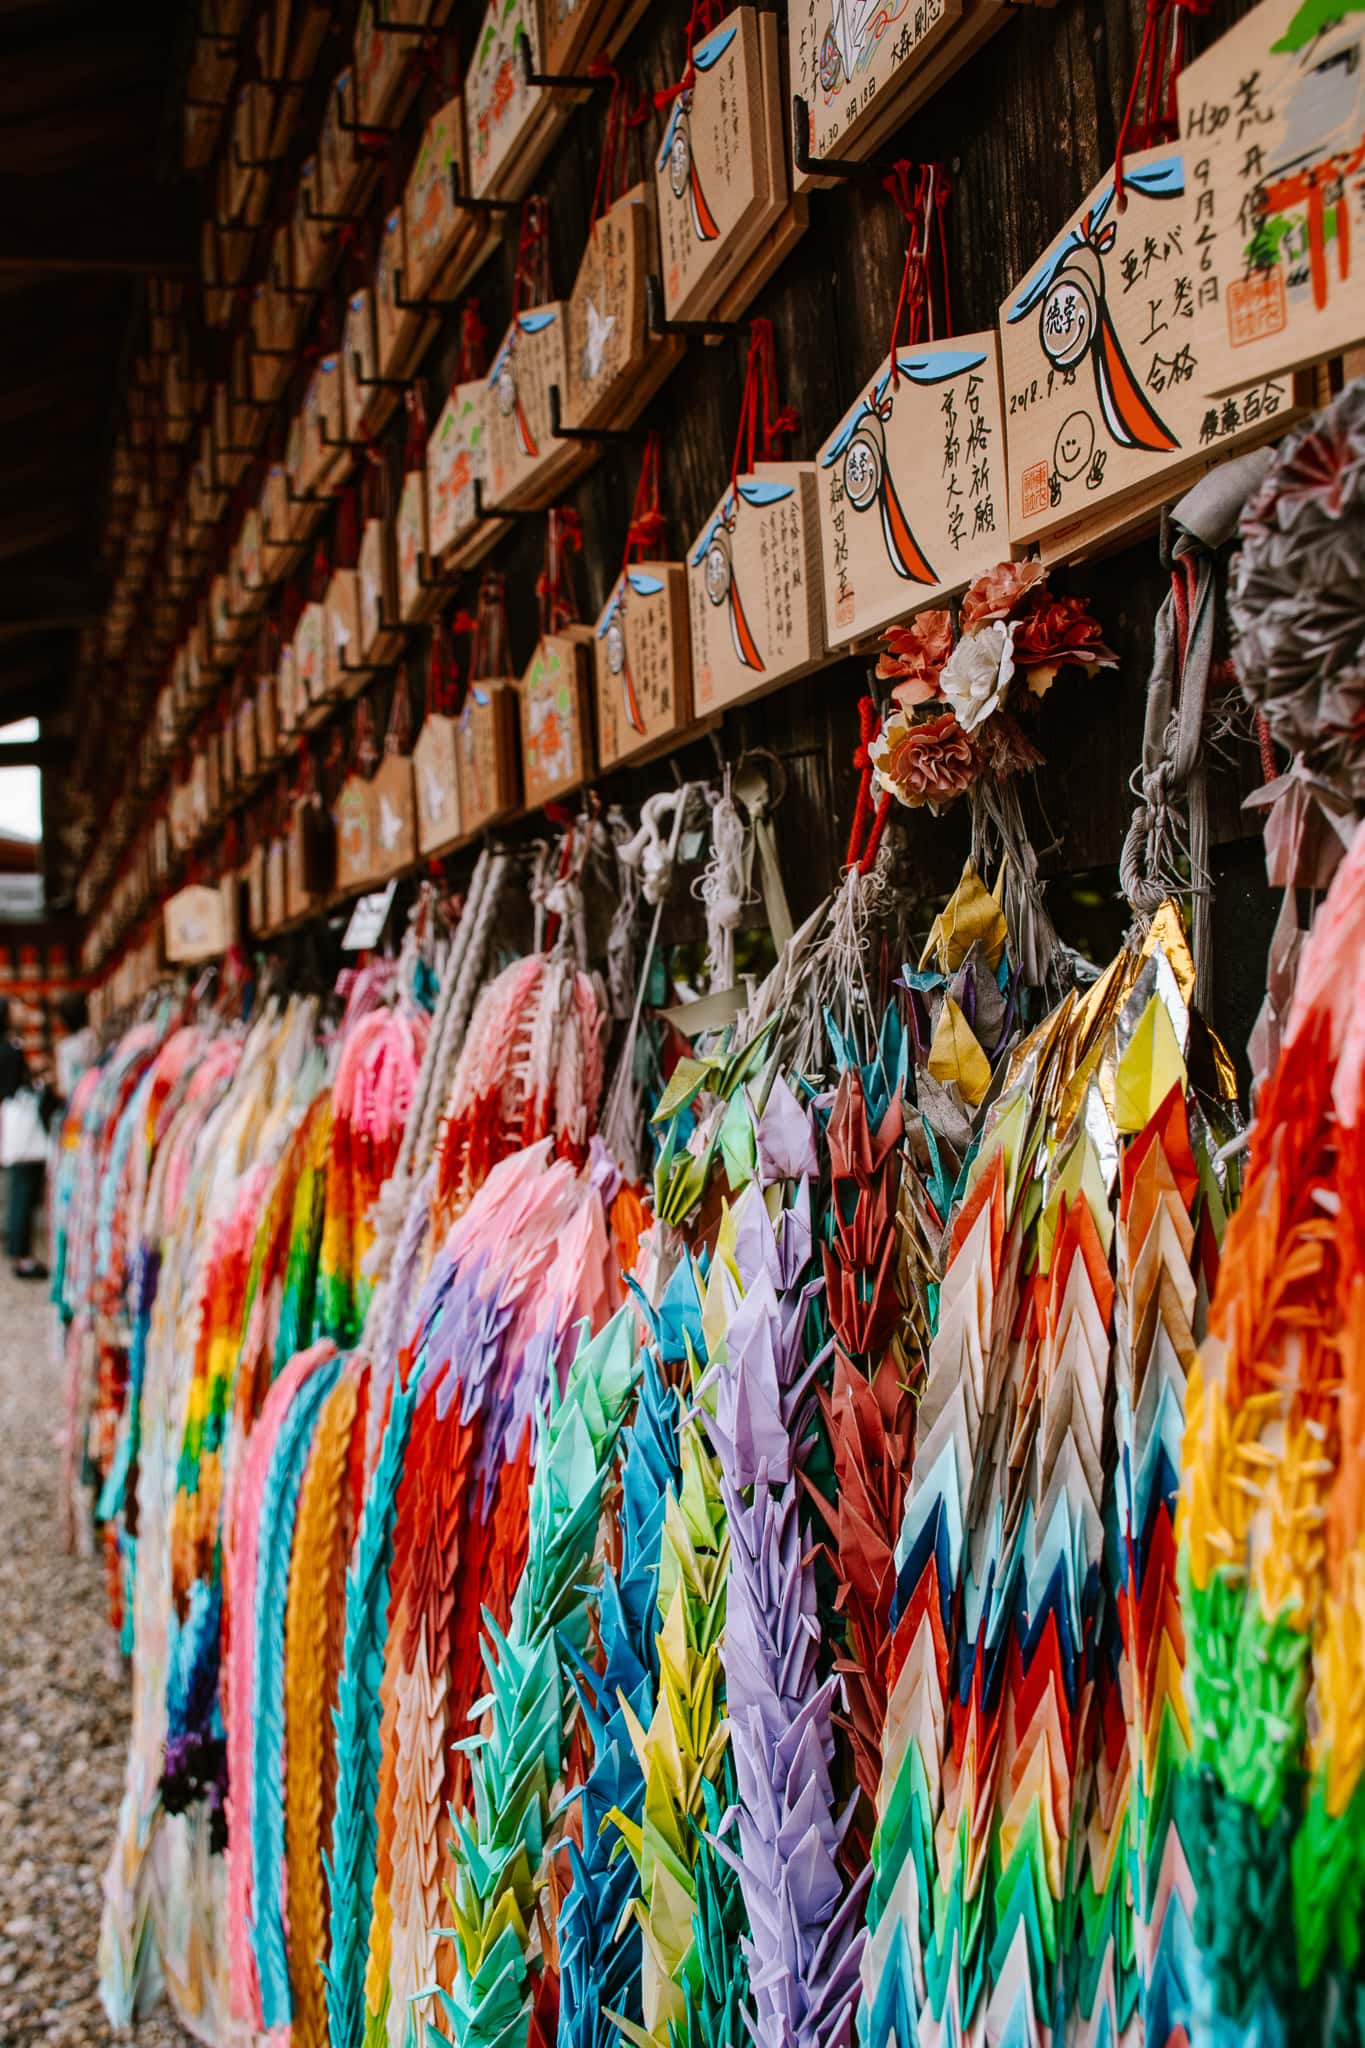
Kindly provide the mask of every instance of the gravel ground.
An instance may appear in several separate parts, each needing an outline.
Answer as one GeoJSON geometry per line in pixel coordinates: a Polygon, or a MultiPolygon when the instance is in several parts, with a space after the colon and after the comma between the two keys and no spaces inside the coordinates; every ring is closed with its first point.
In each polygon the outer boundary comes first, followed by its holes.
{"type": "MultiPolygon", "coordinates": [[[[102,1872],[110,1848],[122,1786],[129,1695],[105,1622],[102,1573],[95,1559],[64,1554],[56,1511],[61,1388],[51,1349],[45,1288],[16,1281],[0,1261],[0,2048],[90,2048],[116,2040],[99,2003],[96,1967],[102,1872]]],[[[162,2013],[142,2022],[134,2037],[139,2048],[182,2048],[190,2039],[162,2013]]]]}

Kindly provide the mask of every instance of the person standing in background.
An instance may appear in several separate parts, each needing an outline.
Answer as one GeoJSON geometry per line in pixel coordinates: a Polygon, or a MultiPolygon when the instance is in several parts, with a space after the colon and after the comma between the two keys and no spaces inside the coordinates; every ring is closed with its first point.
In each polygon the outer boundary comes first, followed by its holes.
{"type": "Polygon", "coordinates": [[[95,1034],[88,1021],[88,1004],[86,996],[78,991],[71,991],[60,997],[54,1008],[62,1033],[55,1043],[56,1091],[62,1105],[69,1103],[80,1075],[91,1062],[95,1053],[95,1034]]]}
{"type": "Polygon", "coordinates": [[[44,1092],[31,1075],[22,1047],[11,1033],[9,1003],[0,998],[0,1162],[9,1174],[8,1252],[16,1278],[46,1279],[48,1269],[32,1256],[34,1222],[41,1199],[47,1151],[47,1135],[44,1118],[44,1092]]]}

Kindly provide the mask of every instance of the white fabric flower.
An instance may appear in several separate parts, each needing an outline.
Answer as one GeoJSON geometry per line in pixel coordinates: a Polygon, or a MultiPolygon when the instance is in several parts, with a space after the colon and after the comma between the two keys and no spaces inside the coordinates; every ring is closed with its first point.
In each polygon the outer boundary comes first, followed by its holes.
{"type": "Polygon", "coordinates": [[[971,733],[1003,704],[1014,674],[1013,624],[995,620],[962,637],[941,670],[940,689],[964,730],[971,733]]]}

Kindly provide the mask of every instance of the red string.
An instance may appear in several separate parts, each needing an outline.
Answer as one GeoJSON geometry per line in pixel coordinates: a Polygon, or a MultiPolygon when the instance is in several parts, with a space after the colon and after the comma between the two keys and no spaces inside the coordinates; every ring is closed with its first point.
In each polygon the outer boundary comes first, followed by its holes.
{"type": "Polygon", "coordinates": [[[357,491],[354,485],[348,485],[342,493],[336,522],[335,555],[338,567],[353,569],[356,565],[358,557],[357,491]]]}
{"type": "Polygon", "coordinates": [[[545,199],[533,194],[524,203],[521,211],[514,285],[513,317],[528,307],[545,304],[551,296],[549,271],[548,208],[545,199]]]}
{"type": "Polygon", "coordinates": [[[570,507],[550,508],[547,519],[545,559],[536,587],[542,635],[556,634],[579,617],[568,557],[582,551],[583,537],[577,513],[570,507]]]}
{"type": "Polygon", "coordinates": [[[1126,206],[1124,165],[1125,153],[1173,138],[1179,133],[1175,86],[1185,58],[1185,16],[1208,14],[1212,0],[1147,0],[1146,13],[1135,67],[1116,142],[1114,177],[1116,204],[1120,213],[1126,206]],[[1145,76],[1146,86],[1141,124],[1134,126],[1134,115],[1145,76]]]}
{"type": "Polygon", "coordinates": [[[891,382],[895,389],[899,384],[899,339],[903,316],[907,322],[907,344],[914,348],[923,338],[926,313],[927,285],[924,245],[927,167],[916,167],[901,159],[883,180],[883,186],[907,225],[907,245],[890,335],[891,382]]]}
{"type": "Polygon", "coordinates": [[[692,91],[696,76],[693,53],[697,39],[709,35],[722,18],[723,0],[694,0],[689,17],[686,60],[683,74],[676,84],[653,94],[656,108],[665,109],[675,99],[692,91]]]}
{"type": "Polygon", "coordinates": [[[799,428],[799,416],[793,409],[780,407],[778,400],[774,341],[772,322],[764,317],[750,321],[750,343],[732,465],[731,496],[736,496],[740,472],[752,473],[756,460],[781,460],[783,440],[799,428]]]}
{"type": "Polygon", "coordinates": [[[649,558],[657,554],[662,544],[666,524],[659,503],[660,447],[658,432],[651,430],[646,440],[630,523],[628,527],[623,566],[649,558]]]}
{"type": "Polygon", "coordinates": [[[855,868],[861,875],[868,872],[879,848],[889,815],[890,795],[885,791],[874,808],[872,792],[873,766],[869,749],[880,724],[877,707],[871,696],[859,700],[860,739],[853,756],[853,764],[861,776],[846,856],[846,867],[855,868]]]}
{"type": "Polygon", "coordinates": [[[396,676],[385,740],[384,751],[386,755],[400,755],[409,751],[411,712],[406,672],[400,668],[396,676]]]}
{"type": "Polygon", "coordinates": [[[1279,769],[1275,754],[1273,740],[1269,724],[1263,712],[1258,712],[1256,719],[1257,740],[1264,783],[1268,784],[1276,780],[1279,774],[1279,769]]]}
{"type": "Polygon", "coordinates": [[[424,467],[427,438],[427,419],[423,380],[418,377],[405,391],[404,398],[408,419],[405,443],[404,467],[406,472],[424,467]]]}
{"type": "Polygon", "coordinates": [[[315,548],[310,577],[310,598],[315,602],[320,602],[325,599],[330,578],[330,564],[328,550],[325,543],[320,539],[315,548]]]}
{"type": "Polygon", "coordinates": [[[612,78],[612,89],[606,117],[604,139],[596,177],[590,222],[594,223],[628,190],[643,179],[641,131],[652,109],[649,94],[642,92],[633,101],[625,78],[607,59],[599,57],[590,66],[590,75],[612,78]]]}
{"type": "Polygon", "coordinates": [[[475,296],[466,300],[461,316],[459,346],[455,381],[457,385],[481,380],[485,372],[487,363],[487,330],[482,319],[479,301],[475,296]]]}
{"type": "Polygon", "coordinates": [[[450,635],[445,623],[438,619],[433,630],[428,667],[426,698],[426,713],[454,716],[457,702],[457,677],[450,635]]]}

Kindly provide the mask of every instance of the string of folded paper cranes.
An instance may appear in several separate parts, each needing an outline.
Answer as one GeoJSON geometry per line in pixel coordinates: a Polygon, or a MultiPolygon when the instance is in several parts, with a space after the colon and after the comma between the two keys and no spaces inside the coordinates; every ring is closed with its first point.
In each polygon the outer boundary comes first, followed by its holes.
{"type": "MultiPolygon", "coordinates": [[[[115,1621],[133,1663],[134,1734],[100,1937],[104,2002],[121,2025],[165,1988],[204,2039],[329,2045],[766,2043],[1348,2038],[1360,2015],[1361,1539],[1358,1493],[1362,884],[1353,690],[1340,660],[1340,562],[1361,544],[1365,398],[1356,386],[1237,488],[1232,659],[1265,736],[1274,880],[1320,893],[1317,921],[1279,948],[1248,1145],[1230,1061],[1194,1000],[1202,962],[1162,881],[1171,833],[1196,846],[1200,792],[1147,760],[1130,853],[1133,934],[1104,971],[1084,968],[1052,935],[998,768],[966,791],[979,852],[907,966],[882,823],[899,778],[869,754],[846,872],[728,1024],[684,1049],[641,1023],[690,791],[663,801],[632,849],[651,932],[614,974],[616,1071],[603,1071],[610,1001],[581,949],[588,864],[566,859],[534,953],[501,960],[512,858],[485,852],[457,921],[425,898],[397,960],[368,964],[330,1006],[278,993],[245,1024],[168,994],[110,1045],[70,1103],[56,1192],[58,1297],[69,1363],[69,1477],[95,1496],[115,1621]],[[602,1135],[645,1103],[652,1144],[624,1167],[602,1135]],[[1288,505],[1302,528],[1289,591],[1279,535],[1288,505]]],[[[1171,631],[1158,634],[1152,730],[1203,716],[1210,648],[1179,624],[1215,544],[1187,500],[1171,529],[1171,631]]],[[[909,708],[941,698],[950,651],[931,624],[886,649],[909,708]]],[[[1015,570],[986,580],[958,622],[964,637],[1035,602],[1015,570]]],[[[732,822],[713,803],[713,904],[732,822]]],[[[712,993],[734,972],[716,929],[712,993]]]]}

